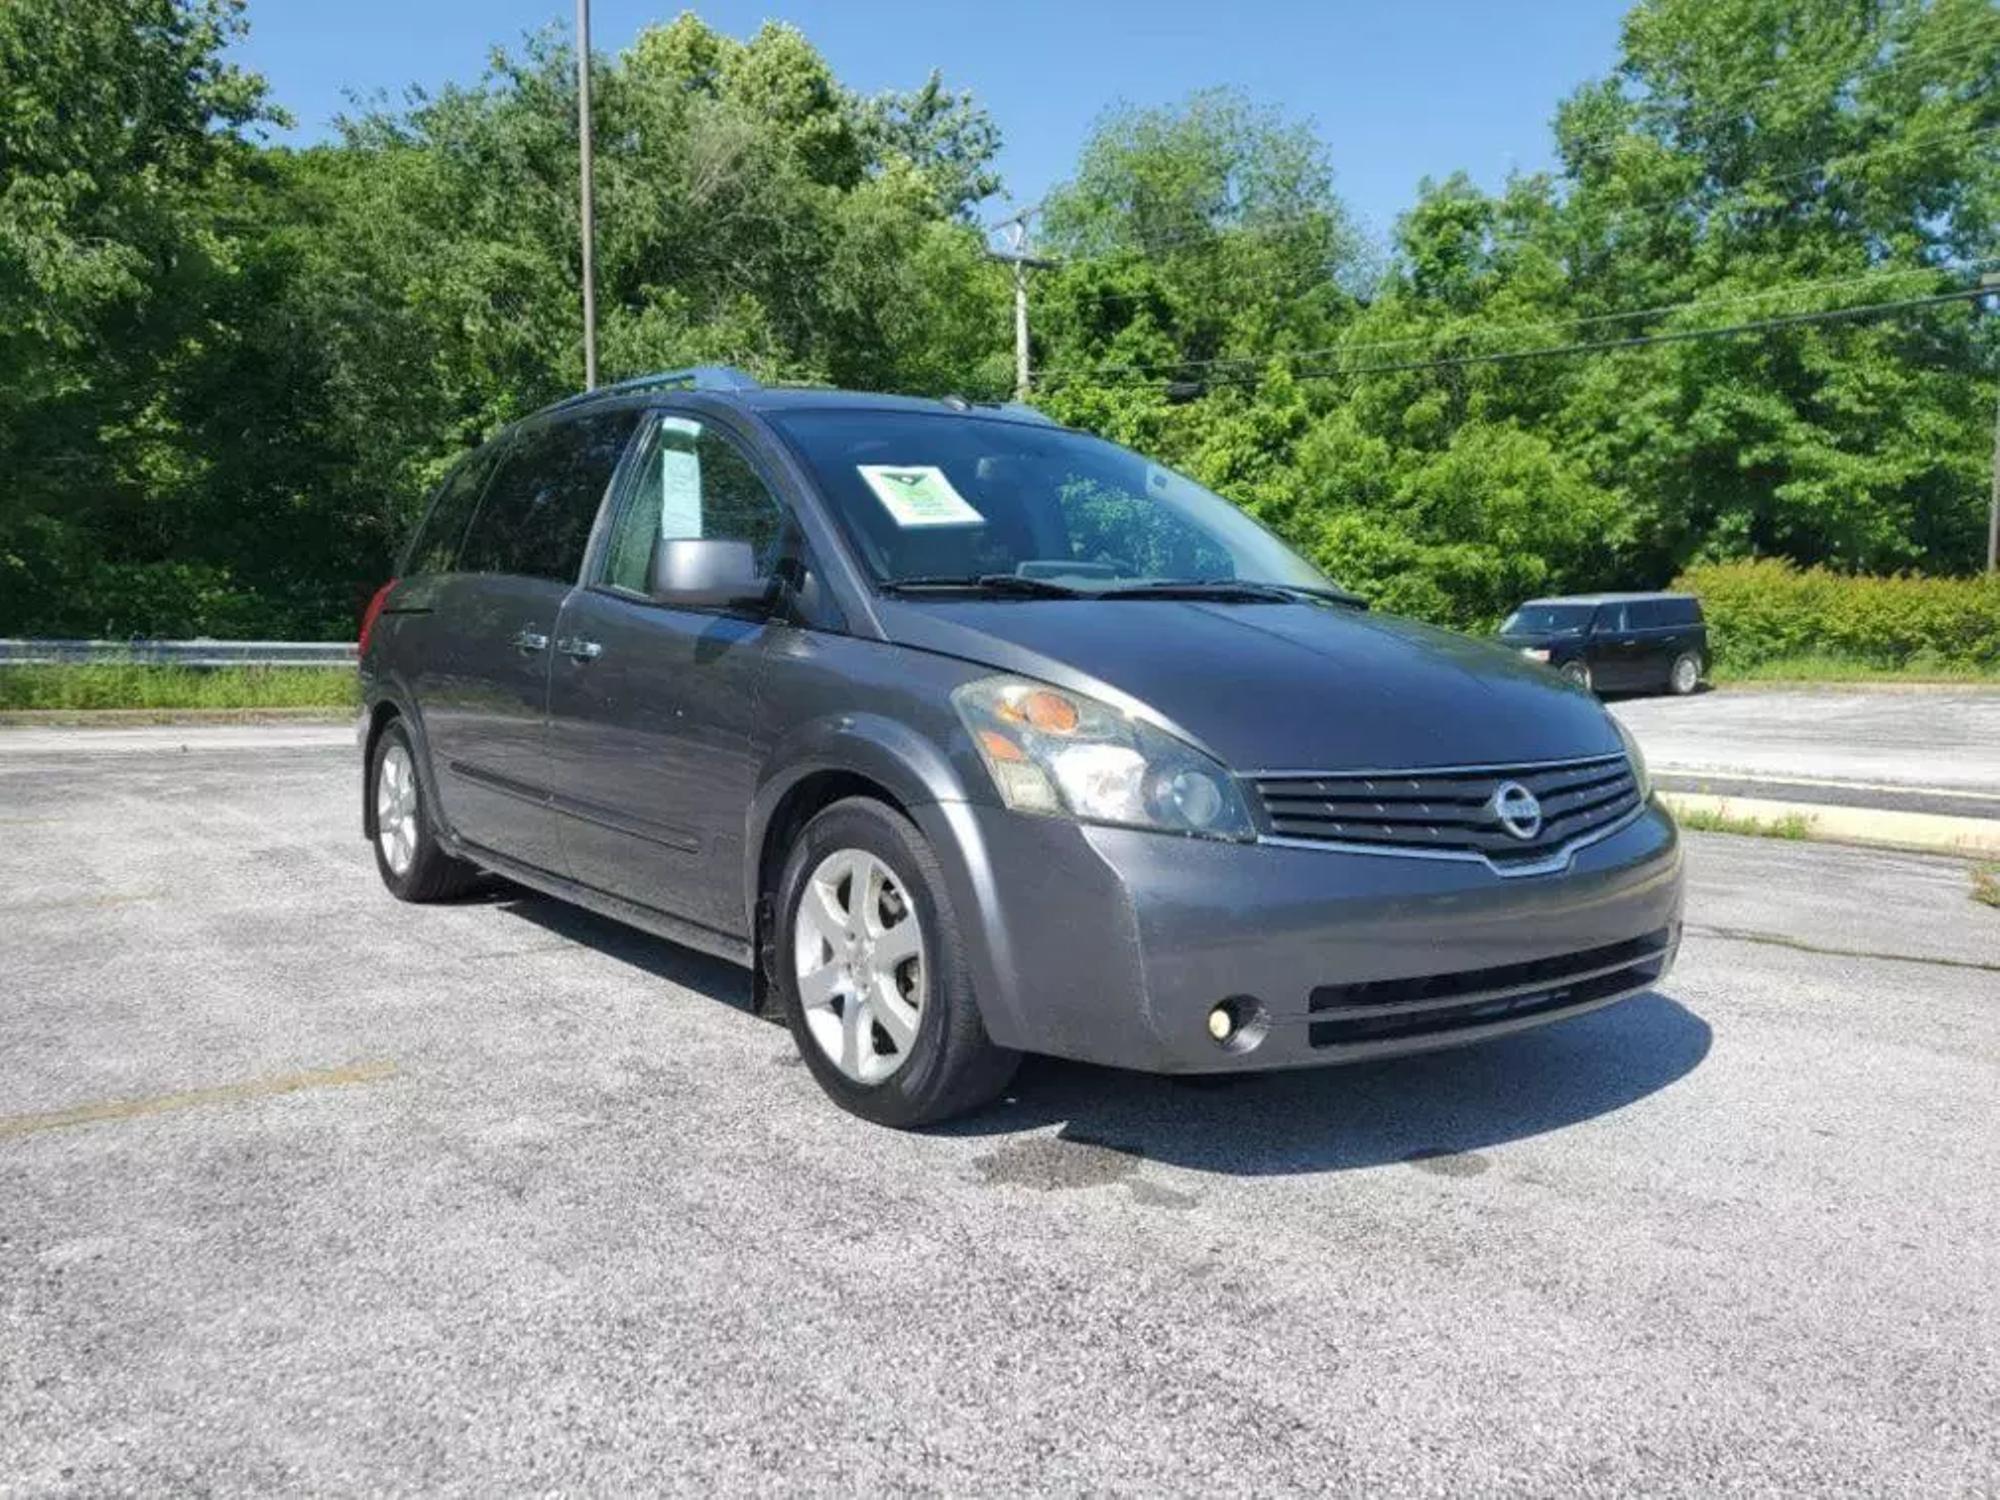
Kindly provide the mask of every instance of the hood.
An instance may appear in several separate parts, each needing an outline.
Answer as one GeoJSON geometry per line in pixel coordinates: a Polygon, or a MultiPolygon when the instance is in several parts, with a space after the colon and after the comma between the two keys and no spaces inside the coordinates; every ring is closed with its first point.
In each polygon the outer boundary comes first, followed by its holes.
{"type": "Polygon", "coordinates": [[[1615,752],[1622,743],[1596,698],[1506,648],[1390,616],[1314,604],[1223,604],[1205,600],[884,600],[880,618],[892,640],[1104,697],[1106,687],[1131,698],[1238,770],[1338,770],[1519,763],[1615,752]]]}

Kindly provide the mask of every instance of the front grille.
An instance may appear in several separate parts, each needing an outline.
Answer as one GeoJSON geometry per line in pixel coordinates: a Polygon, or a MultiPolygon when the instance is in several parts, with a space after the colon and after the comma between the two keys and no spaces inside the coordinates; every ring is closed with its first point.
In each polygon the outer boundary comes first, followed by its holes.
{"type": "Polygon", "coordinates": [[[1309,1041],[1316,1047],[1391,1041],[1406,1037],[1429,1036],[1570,1009],[1644,987],[1661,977],[1671,945],[1672,929],[1663,929],[1639,938],[1551,958],[1445,974],[1320,986],[1310,993],[1309,1041]]]}
{"type": "Polygon", "coordinates": [[[1429,851],[1482,856],[1498,868],[1541,861],[1570,843],[1627,817],[1640,803],[1637,785],[1623,753],[1555,764],[1471,769],[1424,769],[1401,773],[1276,773],[1254,776],[1272,836],[1378,849],[1392,853],[1429,851]],[[1543,824],[1531,838],[1521,839],[1502,825],[1491,808],[1497,791],[1510,781],[1529,789],[1540,804],[1543,824]]]}

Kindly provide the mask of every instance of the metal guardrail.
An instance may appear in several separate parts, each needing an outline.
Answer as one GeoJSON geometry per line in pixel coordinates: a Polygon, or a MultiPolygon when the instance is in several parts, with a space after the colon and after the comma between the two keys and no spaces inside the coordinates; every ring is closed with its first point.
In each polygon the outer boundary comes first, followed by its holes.
{"type": "Polygon", "coordinates": [[[100,663],[171,665],[208,668],[232,666],[349,668],[356,663],[356,645],[352,642],[245,641],[200,639],[177,641],[144,639],[110,640],[0,638],[0,667],[14,665],[100,663]]]}

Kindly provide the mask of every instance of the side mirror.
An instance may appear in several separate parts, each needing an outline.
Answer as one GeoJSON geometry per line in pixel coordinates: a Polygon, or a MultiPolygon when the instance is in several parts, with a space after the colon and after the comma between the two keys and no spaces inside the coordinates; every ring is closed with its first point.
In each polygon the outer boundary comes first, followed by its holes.
{"type": "Polygon", "coordinates": [[[659,603],[681,607],[719,609],[768,605],[773,595],[772,581],[758,574],[755,551],[749,542],[724,539],[659,539],[653,543],[649,577],[649,594],[659,603]]]}

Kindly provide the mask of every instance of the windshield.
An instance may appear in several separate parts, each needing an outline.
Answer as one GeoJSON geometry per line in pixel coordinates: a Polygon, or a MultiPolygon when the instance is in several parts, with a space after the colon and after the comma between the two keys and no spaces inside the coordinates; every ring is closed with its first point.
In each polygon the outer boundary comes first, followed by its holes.
{"type": "Polygon", "coordinates": [[[1114,444],[1069,431],[981,417],[903,412],[804,411],[773,413],[773,420],[803,458],[879,585],[1035,581],[1037,593],[1104,593],[1169,581],[1238,581],[1337,593],[1326,578],[1236,508],[1193,482],[1114,444]]]}
{"type": "Polygon", "coordinates": [[[1580,632],[1588,628],[1595,606],[1584,604],[1531,604],[1522,607],[1509,616],[1502,627],[1502,634],[1548,634],[1580,632]]]}

